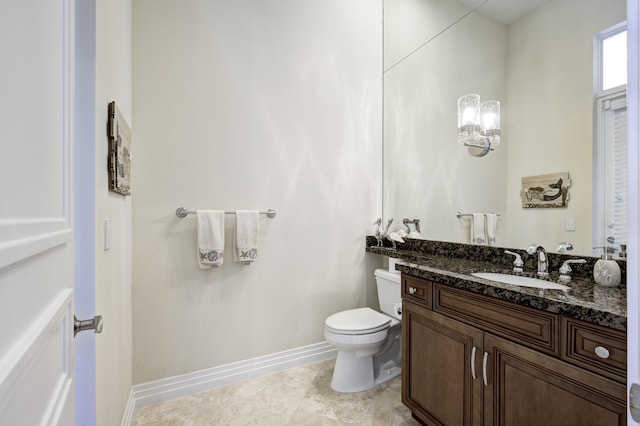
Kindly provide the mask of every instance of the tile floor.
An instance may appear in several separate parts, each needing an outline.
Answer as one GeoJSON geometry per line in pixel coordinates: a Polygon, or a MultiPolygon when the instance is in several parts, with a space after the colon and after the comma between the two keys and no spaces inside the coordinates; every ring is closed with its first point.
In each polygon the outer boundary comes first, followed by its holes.
{"type": "Polygon", "coordinates": [[[151,425],[156,426],[252,425],[379,425],[414,426],[420,424],[411,417],[411,413],[401,402],[401,382],[399,377],[375,389],[357,393],[338,393],[329,388],[335,359],[331,359],[268,375],[241,383],[139,409],[134,415],[133,426],[151,425]]]}

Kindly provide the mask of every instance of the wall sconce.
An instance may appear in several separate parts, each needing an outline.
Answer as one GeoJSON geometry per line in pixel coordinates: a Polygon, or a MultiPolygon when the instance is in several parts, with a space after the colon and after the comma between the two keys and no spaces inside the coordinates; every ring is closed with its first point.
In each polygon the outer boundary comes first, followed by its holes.
{"type": "Polygon", "coordinates": [[[458,143],[467,146],[470,154],[479,157],[485,156],[489,152],[495,149],[500,143],[500,101],[493,100],[480,103],[480,96],[476,94],[469,94],[459,98],[458,103],[458,143]]]}

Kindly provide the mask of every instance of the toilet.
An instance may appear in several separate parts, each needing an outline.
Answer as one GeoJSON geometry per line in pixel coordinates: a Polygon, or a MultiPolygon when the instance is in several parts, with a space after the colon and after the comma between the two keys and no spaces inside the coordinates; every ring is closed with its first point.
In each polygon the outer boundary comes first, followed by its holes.
{"type": "Polygon", "coordinates": [[[328,317],[325,321],[325,329],[324,334],[327,341],[338,349],[338,353],[331,384],[331,388],[338,392],[358,392],[373,388],[398,376],[401,371],[401,347],[400,343],[401,319],[401,307],[400,274],[377,268],[375,275],[381,312],[368,308],[359,308],[339,312],[328,317]]]}

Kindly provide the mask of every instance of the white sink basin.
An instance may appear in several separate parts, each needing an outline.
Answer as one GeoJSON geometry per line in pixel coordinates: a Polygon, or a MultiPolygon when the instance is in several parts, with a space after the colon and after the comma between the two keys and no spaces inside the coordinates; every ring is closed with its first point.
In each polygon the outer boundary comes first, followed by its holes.
{"type": "Polygon", "coordinates": [[[508,284],[527,287],[546,289],[565,290],[570,290],[567,286],[553,282],[538,279],[529,277],[498,273],[472,273],[471,275],[476,277],[498,282],[508,284]]]}

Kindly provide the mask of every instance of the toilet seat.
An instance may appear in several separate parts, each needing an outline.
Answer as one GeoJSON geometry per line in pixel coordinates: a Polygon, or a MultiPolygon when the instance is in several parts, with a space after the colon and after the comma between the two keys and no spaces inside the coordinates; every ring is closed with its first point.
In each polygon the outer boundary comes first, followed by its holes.
{"type": "Polygon", "coordinates": [[[328,317],[325,322],[326,329],[336,334],[359,335],[370,334],[385,330],[391,325],[391,318],[372,309],[368,308],[358,308],[339,312],[328,317]]]}

